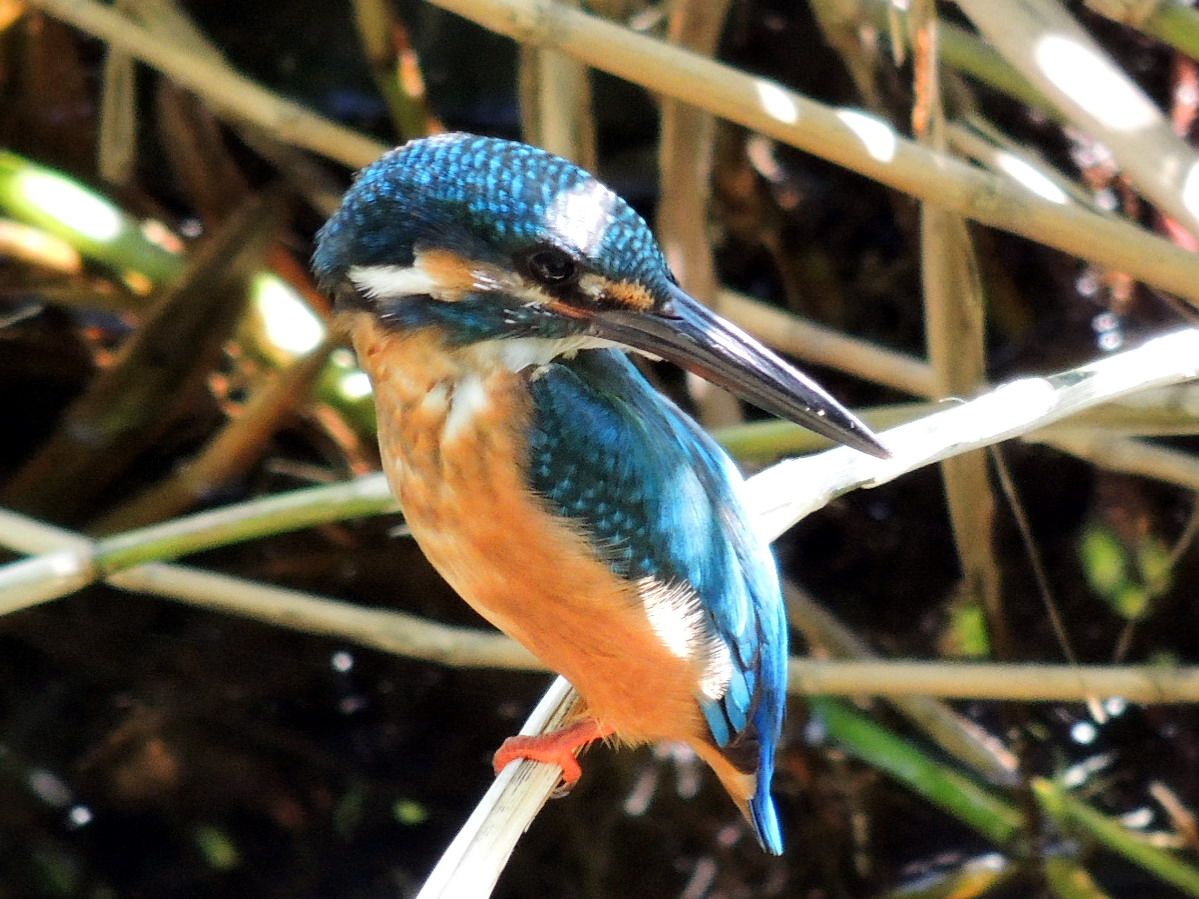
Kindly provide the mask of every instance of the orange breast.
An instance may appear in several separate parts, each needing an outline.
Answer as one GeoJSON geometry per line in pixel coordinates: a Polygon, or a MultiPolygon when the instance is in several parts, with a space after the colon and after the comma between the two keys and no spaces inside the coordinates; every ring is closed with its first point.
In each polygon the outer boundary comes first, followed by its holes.
{"type": "Polygon", "coordinates": [[[586,701],[587,711],[628,743],[671,739],[703,743],[706,730],[695,696],[698,675],[693,660],[677,657],[655,634],[636,593],[598,560],[586,540],[569,522],[556,517],[528,489],[525,474],[525,439],[531,412],[526,376],[497,366],[484,367],[476,353],[448,351],[429,330],[407,335],[388,333],[365,313],[350,319],[350,330],[360,359],[375,387],[381,448],[387,474],[419,545],[444,577],[478,612],[570,680],[586,701]]]}

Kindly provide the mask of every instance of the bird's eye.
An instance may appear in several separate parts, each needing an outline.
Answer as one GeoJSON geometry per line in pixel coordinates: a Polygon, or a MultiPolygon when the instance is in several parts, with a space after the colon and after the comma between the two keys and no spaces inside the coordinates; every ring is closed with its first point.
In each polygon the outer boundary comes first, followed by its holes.
{"type": "Polygon", "coordinates": [[[572,257],[560,249],[549,247],[536,250],[527,257],[527,265],[529,273],[542,284],[548,287],[560,287],[576,280],[580,274],[580,267],[572,257]]]}

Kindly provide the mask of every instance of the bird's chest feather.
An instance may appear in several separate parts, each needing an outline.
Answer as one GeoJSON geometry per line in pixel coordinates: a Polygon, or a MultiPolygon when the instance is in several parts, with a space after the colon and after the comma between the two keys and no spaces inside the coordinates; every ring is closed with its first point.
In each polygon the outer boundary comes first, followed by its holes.
{"type": "Polygon", "coordinates": [[[456,591],[483,615],[572,681],[588,702],[591,712],[630,740],[691,737],[700,727],[696,701],[697,665],[665,643],[647,616],[634,584],[615,575],[576,523],[551,513],[549,505],[530,489],[528,432],[533,411],[527,373],[500,367],[485,369],[448,355],[432,333],[393,334],[363,315],[349,326],[361,363],[374,382],[384,467],[421,549],[456,591]]]}

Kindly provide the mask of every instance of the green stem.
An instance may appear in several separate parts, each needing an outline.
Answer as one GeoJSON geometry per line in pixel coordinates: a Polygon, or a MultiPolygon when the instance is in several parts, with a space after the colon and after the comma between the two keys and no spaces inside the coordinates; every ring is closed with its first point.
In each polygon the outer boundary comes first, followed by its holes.
{"type": "Polygon", "coordinates": [[[1075,831],[1081,831],[1109,849],[1189,895],[1199,897],[1199,870],[1179,860],[1172,854],[1148,842],[1142,837],[1072,796],[1058,785],[1048,780],[1037,778],[1032,783],[1033,792],[1045,814],[1064,824],[1072,825],[1075,831]]]}
{"type": "Polygon", "coordinates": [[[909,742],[895,735],[841,701],[814,697],[811,701],[813,708],[823,719],[832,738],[858,758],[883,771],[976,830],[1000,847],[1011,846],[1024,824],[1022,815],[1016,807],[957,771],[931,759],[909,742]]]}
{"type": "Polygon", "coordinates": [[[183,259],[145,237],[137,220],[126,214],[100,194],[54,170],[36,164],[12,152],[0,150],[0,209],[13,218],[38,227],[66,241],[86,256],[109,266],[119,273],[135,272],[155,284],[171,280],[182,270],[183,259]]]}
{"type": "Polygon", "coordinates": [[[131,531],[98,541],[93,556],[101,577],[145,562],[169,560],[200,551],[256,538],[340,520],[387,513],[398,508],[380,474],[344,483],[305,489],[172,520],[165,523],[131,531]]]}

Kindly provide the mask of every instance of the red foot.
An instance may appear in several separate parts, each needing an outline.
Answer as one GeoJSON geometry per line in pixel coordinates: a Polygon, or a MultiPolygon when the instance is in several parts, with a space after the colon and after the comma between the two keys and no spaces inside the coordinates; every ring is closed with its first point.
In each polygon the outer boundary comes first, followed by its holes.
{"type": "Polygon", "coordinates": [[[493,762],[497,776],[510,762],[520,759],[526,759],[558,765],[563,771],[563,789],[568,790],[574,786],[581,776],[581,768],[575,757],[576,752],[590,742],[611,735],[612,729],[601,726],[594,718],[583,718],[553,732],[535,736],[514,736],[507,739],[495,754],[493,762]]]}

